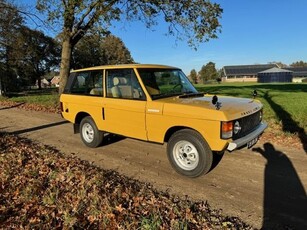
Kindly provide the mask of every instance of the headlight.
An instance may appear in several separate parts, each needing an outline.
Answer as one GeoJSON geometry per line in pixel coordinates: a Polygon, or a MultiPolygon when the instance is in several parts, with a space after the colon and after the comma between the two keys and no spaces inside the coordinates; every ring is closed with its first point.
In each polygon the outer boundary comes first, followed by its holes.
{"type": "Polygon", "coordinates": [[[239,121],[236,121],[234,124],[233,130],[234,134],[238,134],[241,130],[242,129],[240,125],[239,121]]]}

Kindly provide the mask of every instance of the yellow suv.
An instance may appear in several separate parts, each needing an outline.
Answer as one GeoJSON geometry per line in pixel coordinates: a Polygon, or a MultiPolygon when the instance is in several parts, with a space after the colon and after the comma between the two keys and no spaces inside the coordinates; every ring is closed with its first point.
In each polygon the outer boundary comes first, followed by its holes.
{"type": "Polygon", "coordinates": [[[262,121],[262,105],[258,100],[227,97],[218,97],[214,95],[206,95],[198,92],[179,68],[161,65],[130,64],[128,65],[100,66],[72,71],[64,91],[60,98],[63,117],[74,124],[74,133],[81,133],[81,138],[85,145],[95,148],[101,145],[105,134],[111,133],[133,138],[162,144],[167,142],[167,156],[174,169],[179,173],[189,177],[197,177],[210,171],[214,164],[214,157],[222,155],[226,149],[230,151],[246,145],[250,147],[257,142],[259,136],[268,125],[262,121]]]}

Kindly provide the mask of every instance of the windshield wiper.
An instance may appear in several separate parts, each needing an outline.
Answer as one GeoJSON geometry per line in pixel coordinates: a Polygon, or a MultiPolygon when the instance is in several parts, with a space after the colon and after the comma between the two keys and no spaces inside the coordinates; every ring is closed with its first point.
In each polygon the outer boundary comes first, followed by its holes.
{"type": "Polygon", "coordinates": [[[202,93],[196,92],[198,93],[192,92],[185,92],[184,94],[180,95],[179,94],[179,98],[183,98],[196,97],[203,97],[204,95],[204,93],[202,93]]]}
{"type": "Polygon", "coordinates": [[[160,94],[152,95],[153,100],[154,99],[157,99],[169,97],[177,96],[181,94],[182,93],[164,93],[160,94]]]}

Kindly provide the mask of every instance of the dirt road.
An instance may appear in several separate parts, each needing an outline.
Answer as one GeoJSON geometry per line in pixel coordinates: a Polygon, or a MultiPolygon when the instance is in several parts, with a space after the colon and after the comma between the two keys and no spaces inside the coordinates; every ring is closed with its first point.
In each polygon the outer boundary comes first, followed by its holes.
{"type": "Polygon", "coordinates": [[[256,228],[269,228],[273,226],[286,224],[292,226],[296,229],[307,229],[307,200],[306,196],[307,182],[307,155],[303,150],[299,150],[277,146],[267,140],[262,140],[251,150],[244,149],[231,153],[226,152],[219,165],[207,175],[194,179],[186,178],[175,173],[168,162],[166,154],[166,145],[159,145],[126,138],[111,137],[107,139],[103,146],[96,149],[87,148],[82,143],[79,135],[74,135],[72,131],[72,125],[66,122],[57,114],[21,110],[16,108],[2,107],[0,109],[0,131],[5,131],[21,135],[41,143],[53,146],[67,154],[73,154],[82,159],[90,161],[106,169],[113,169],[130,177],[153,184],[158,189],[183,196],[187,195],[197,200],[207,200],[213,208],[222,209],[225,214],[239,217],[256,228]]]}

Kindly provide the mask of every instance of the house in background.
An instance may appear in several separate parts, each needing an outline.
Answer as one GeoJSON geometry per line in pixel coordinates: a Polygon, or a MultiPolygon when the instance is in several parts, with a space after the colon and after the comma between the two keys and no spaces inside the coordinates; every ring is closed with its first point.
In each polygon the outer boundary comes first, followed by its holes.
{"type": "Polygon", "coordinates": [[[51,79],[50,83],[51,81],[51,86],[58,87],[59,87],[60,77],[61,76],[55,76],[51,79]]]}
{"type": "Polygon", "coordinates": [[[46,78],[42,78],[40,81],[40,84],[39,81],[37,80],[36,79],[35,86],[37,88],[39,88],[39,83],[40,85],[40,88],[49,88],[50,87],[50,83],[46,78]]]}
{"type": "Polygon", "coordinates": [[[307,78],[307,67],[285,67],[282,69],[276,64],[259,64],[257,65],[244,65],[224,66],[222,69],[222,81],[224,82],[302,82],[302,79],[307,78]],[[261,80],[259,81],[257,77],[261,76],[261,80]]]}
{"type": "Polygon", "coordinates": [[[287,67],[283,68],[293,72],[293,82],[302,82],[303,79],[307,78],[307,67],[287,67]]]}
{"type": "Polygon", "coordinates": [[[258,73],[258,82],[261,83],[282,82],[292,82],[293,76],[293,71],[288,70],[275,67],[270,69],[262,71],[258,73]]]}
{"type": "Polygon", "coordinates": [[[222,81],[229,82],[257,82],[257,75],[258,73],[275,67],[278,68],[278,64],[260,64],[256,65],[244,65],[224,66],[222,69],[222,81]]]}

